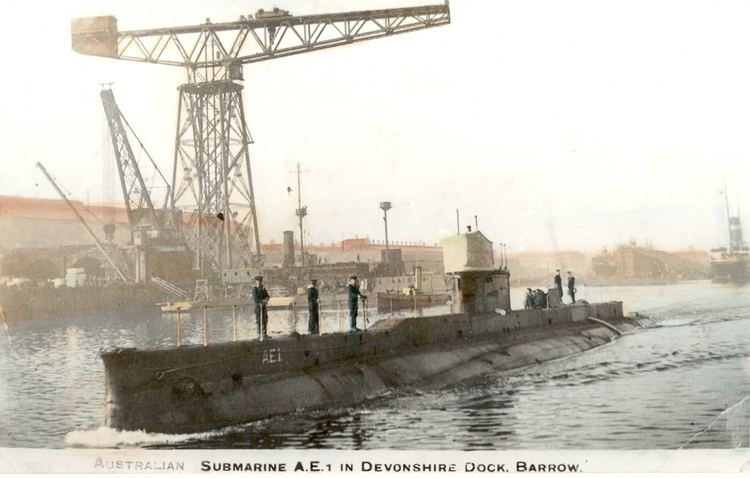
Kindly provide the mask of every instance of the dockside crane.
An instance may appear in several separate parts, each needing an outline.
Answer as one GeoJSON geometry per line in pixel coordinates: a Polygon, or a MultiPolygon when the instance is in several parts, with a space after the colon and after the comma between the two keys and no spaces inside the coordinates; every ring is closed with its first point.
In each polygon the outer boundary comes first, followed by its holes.
{"type": "Polygon", "coordinates": [[[187,71],[187,82],[180,86],[176,137],[170,200],[172,209],[189,191],[195,204],[187,230],[194,232],[189,238],[190,247],[195,251],[195,262],[202,272],[251,264],[259,265],[262,260],[248,145],[253,143],[245,119],[242,97],[244,65],[450,24],[450,11],[447,3],[437,5],[299,16],[277,8],[268,11],[258,10],[255,15],[242,15],[237,21],[186,26],[124,31],[119,31],[116,18],[112,16],[79,18],[71,21],[72,50],[87,55],[181,67],[187,71]]]}
{"type": "Polygon", "coordinates": [[[154,274],[159,274],[172,279],[191,274],[185,263],[185,256],[188,252],[183,234],[181,214],[177,209],[169,207],[170,185],[118,106],[111,88],[105,85],[100,94],[107,121],[131,233],[130,250],[134,262],[135,282],[154,282],[159,288],[169,284],[165,279],[154,274]],[[153,191],[147,184],[130,142],[129,135],[135,140],[150,162],[165,191],[163,208],[157,209],[154,204],[153,191]]]}
{"type": "Polygon", "coordinates": [[[82,226],[92,239],[103,256],[115,271],[120,279],[125,282],[129,282],[129,278],[124,270],[115,261],[106,250],[104,246],[91,229],[83,217],[67,197],[43,165],[38,161],[36,165],[61,198],[72,211],[82,226]]]}
{"type": "Polygon", "coordinates": [[[158,238],[165,238],[166,222],[166,201],[169,196],[169,184],[162,174],[158,167],[140,141],[118,106],[111,88],[106,87],[101,90],[100,95],[106,118],[111,138],[126,210],[131,230],[131,244],[133,240],[133,233],[140,228],[152,229],[158,238]],[[128,137],[128,131],[134,136],[151,162],[166,188],[165,202],[163,211],[158,215],[153,203],[150,189],[145,182],[128,137]]]}

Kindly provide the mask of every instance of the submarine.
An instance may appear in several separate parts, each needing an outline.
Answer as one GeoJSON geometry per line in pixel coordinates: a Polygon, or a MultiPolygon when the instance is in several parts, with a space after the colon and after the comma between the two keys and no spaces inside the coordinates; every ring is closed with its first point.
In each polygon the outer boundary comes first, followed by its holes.
{"type": "Polygon", "coordinates": [[[166,433],[193,433],[223,428],[300,410],[349,407],[401,387],[445,387],[497,371],[509,371],[550,360],[566,357],[609,343],[618,336],[640,327],[641,317],[624,317],[622,302],[562,304],[558,295],[549,308],[530,310],[511,310],[508,267],[495,265],[491,242],[479,230],[445,238],[442,243],[446,273],[452,277],[451,313],[436,316],[381,319],[365,331],[316,335],[290,335],[263,341],[257,339],[151,349],[117,348],[101,352],[105,373],[105,424],[113,429],[166,433]]]}

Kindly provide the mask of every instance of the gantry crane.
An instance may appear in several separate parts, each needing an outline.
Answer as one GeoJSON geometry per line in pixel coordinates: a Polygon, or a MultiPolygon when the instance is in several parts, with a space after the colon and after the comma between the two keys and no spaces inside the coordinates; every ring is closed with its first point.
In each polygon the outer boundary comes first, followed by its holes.
{"type": "Polygon", "coordinates": [[[126,31],[118,31],[116,18],[111,16],[79,18],[71,21],[72,49],[81,54],[181,67],[186,69],[188,82],[179,86],[179,103],[170,201],[173,210],[189,190],[195,203],[187,230],[195,233],[188,239],[196,255],[196,263],[202,271],[222,269],[249,263],[258,264],[261,252],[248,146],[252,141],[246,124],[242,97],[243,65],[444,25],[451,21],[448,2],[438,5],[300,16],[294,16],[283,10],[257,11],[255,15],[242,16],[236,21],[188,26],[126,31]],[[254,243],[255,256],[251,252],[250,241],[254,243]]]}

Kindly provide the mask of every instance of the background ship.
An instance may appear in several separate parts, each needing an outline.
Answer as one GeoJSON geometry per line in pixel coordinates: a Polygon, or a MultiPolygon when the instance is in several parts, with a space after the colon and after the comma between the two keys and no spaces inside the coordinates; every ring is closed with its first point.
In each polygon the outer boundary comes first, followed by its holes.
{"type": "Polygon", "coordinates": [[[723,283],[732,283],[740,285],[747,283],[750,278],[750,250],[744,241],[743,236],[739,210],[737,216],[731,216],[727,197],[725,189],[724,194],[726,201],[726,206],[728,222],[729,238],[729,246],[712,249],[711,270],[714,282],[723,283]]]}

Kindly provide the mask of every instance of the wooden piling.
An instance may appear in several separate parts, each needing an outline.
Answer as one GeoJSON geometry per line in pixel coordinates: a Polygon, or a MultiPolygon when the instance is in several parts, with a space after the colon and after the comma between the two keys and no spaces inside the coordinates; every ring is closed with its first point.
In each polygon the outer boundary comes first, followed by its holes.
{"type": "Polygon", "coordinates": [[[238,339],[237,326],[236,305],[232,305],[232,311],[233,331],[233,341],[237,341],[238,339]]]}
{"type": "Polygon", "coordinates": [[[176,345],[179,347],[181,344],[181,309],[177,307],[176,333],[176,345]]]}
{"type": "Polygon", "coordinates": [[[207,307],[203,307],[203,329],[204,341],[203,339],[204,346],[208,346],[208,326],[207,311],[207,307]]]}

